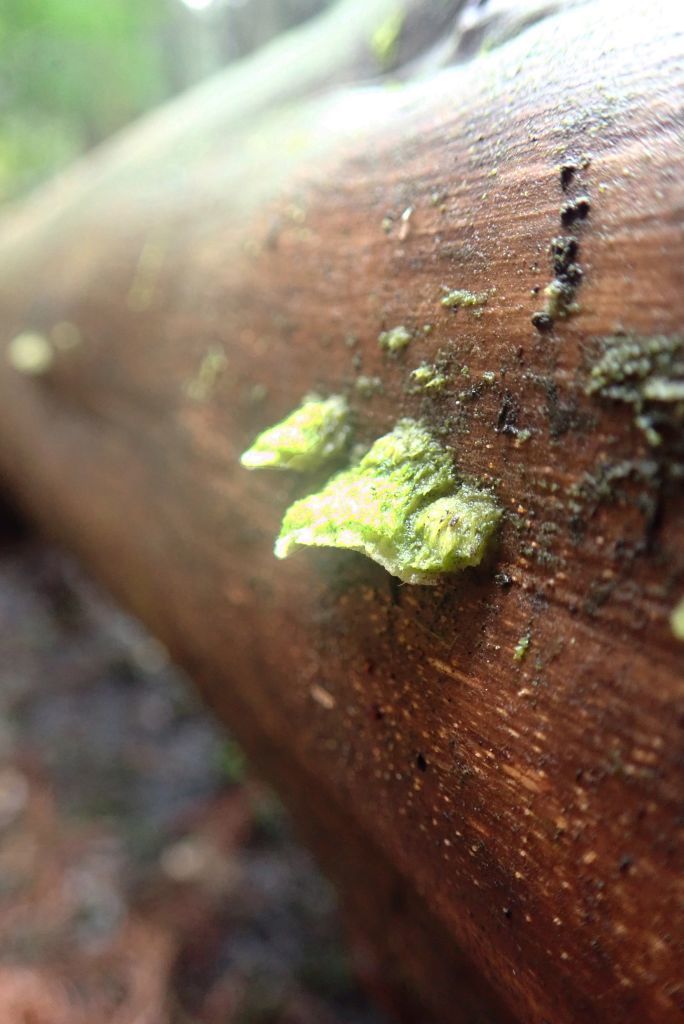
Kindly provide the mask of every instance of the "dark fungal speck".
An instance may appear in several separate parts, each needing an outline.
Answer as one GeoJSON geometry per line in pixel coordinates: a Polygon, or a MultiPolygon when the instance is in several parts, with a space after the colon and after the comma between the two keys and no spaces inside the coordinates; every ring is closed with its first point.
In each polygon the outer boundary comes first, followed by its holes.
{"type": "Polygon", "coordinates": [[[561,187],[564,191],[567,190],[573,179],[577,170],[576,164],[570,163],[566,163],[560,166],[560,179],[561,187]]]}
{"type": "Polygon", "coordinates": [[[419,753],[416,758],[416,764],[418,768],[421,772],[425,772],[427,769],[427,762],[423,754],[419,753]]]}
{"type": "Polygon", "coordinates": [[[553,326],[553,319],[546,313],[542,311],[538,311],[532,314],[531,319],[532,324],[539,332],[544,333],[550,331],[553,326]]]}
{"type": "Polygon", "coordinates": [[[576,263],[570,263],[566,269],[564,275],[566,280],[571,284],[575,286],[579,285],[583,276],[583,272],[580,266],[576,263]]]}
{"type": "Polygon", "coordinates": [[[553,266],[555,274],[563,274],[567,272],[568,268],[576,258],[578,250],[578,244],[577,239],[572,236],[557,236],[552,239],[550,248],[553,260],[553,266]]]}
{"type": "Polygon", "coordinates": [[[589,214],[591,207],[590,199],[586,196],[581,196],[563,204],[560,211],[560,218],[563,225],[567,226],[579,220],[584,220],[589,214]]]}
{"type": "Polygon", "coordinates": [[[517,428],[518,408],[518,404],[510,392],[506,391],[503,396],[499,409],[497,418],[496,431],[500,433],[516,436],[518,432],[517,428]]]}

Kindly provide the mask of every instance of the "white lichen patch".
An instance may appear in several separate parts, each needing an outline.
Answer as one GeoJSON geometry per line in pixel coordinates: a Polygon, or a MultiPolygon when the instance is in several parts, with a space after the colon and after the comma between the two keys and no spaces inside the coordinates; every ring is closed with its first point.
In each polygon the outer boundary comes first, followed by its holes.
{"type": "Polygon", "coordinates": [[[411,341],[413,337],[412,333],[404,325],[399,325],[380,333],[378,340],[379,345],[383,348],[392,353],[398,352],[404,349],[411,341]]]}
{"type": "Polygon", "coordinates": [[[448,451],[418,422],[404,418],[393,431],[377,440],[359,463],[333,477],[320,491],[296,502],[287,510],[275,548],[276,557],[285,558],[301,546],[336,547],[361,552],[407,583],[433,584],[441,574],[480,564],[502,513],[489,492],[458,481],[448,451]]]}
{"type": "Polygon", "coordinates": [[[9,342],[6,354],[9,365],[19,373],[32,376],[39,376],[46,373],[53,365],[55,352],[50,341],[45,335],[37,332],[27,331],[19,334],[9,342]]]}
{"type": "Polygon", "coordinates": [[[279,423],[260,434],[249,449],[240,458],[242,465],[248,469],[274,468],[305,472],[317,470],[324,464],[343,453],[348,444],[350,433],[349,422],[349,410],[346,400],[339,395],[324,399],[311,395],[304,398],[302,405],[279,423]]]}

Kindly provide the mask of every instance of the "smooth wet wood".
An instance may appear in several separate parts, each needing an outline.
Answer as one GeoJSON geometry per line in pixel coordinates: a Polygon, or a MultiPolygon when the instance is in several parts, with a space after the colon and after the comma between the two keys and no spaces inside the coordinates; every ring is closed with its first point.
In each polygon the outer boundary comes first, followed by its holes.
{"type": "Polygon", "coordinates": [[[414,997],[444,1024],[491,1022],[667,1024],[681,1013],[681,853],[682,653],[667,616],[684,588],[684,509],[680,489],[626,482],[599,501],[587,484],[607,467],[653,458],[628,409],[584,394],[596,338],[617,330],[675,335],[684,328],[681,24],[644,6],[616,18],[613,5],[589,5],[544,23],[497,51],[413,85],[342,90],[219,130],[224,107],[207,92],[178,111],[207,110],[204,120],[166,112],[7,217],[0,234],[3,339],[69,321],[83,336],[41,381],[0,372],[0,465],[4,481],[38,523],[81,555],[86,564],[165,641],[290,804],[329,873],[341,885],[367,973],[402,991],[405,1021],[423,1020],[414,997]],[[308,390],[349,394],[359,441],[371,441],[403,415],[423,417],[451,447],[462,471],[493,483],[508,514],[492,563],[429,588],[402,586],[359,555],[314,550],[277,563],[271,549],[283,511],[306,484],[287,475],[249,474],[236,461],[255,433],[288,412],[308,390]],[[530,323],[552,274],[548,246],[559,233],[561,204],[586,193],[591,213],[578,226],[581,312],[542,335],[530,323]],[[449,366],[450,386],[430,399],[407,388],[411,369],[441,353],[449,366]],[[187,395],[207,350],[224,348],[228,365],[204,401],[187,395]],[[493,292],[480,314],[443,309],[439,298],[450,287],[493,292]],[[397,323],[417,332],[406,352],[393,360],[377,346],[378,332],[397,323]],[[383,392],[364,399],[354,384],[360,375],[382,378],[383,392]],[[580,168],[565,192],[559,165],[570,160],[580,168]],[[513,657],[521,637],[530,637],[524,658],[513,657]]]}

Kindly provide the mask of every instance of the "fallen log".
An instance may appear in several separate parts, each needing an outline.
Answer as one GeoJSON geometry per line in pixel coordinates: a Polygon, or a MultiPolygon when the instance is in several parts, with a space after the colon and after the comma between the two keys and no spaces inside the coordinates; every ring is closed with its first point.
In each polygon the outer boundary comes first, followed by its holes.
{"type": "Polygon", "coordinates": [[[682,1007],[680,871],[682,651],[676,607],[684,588],[682,476],[682,291],[681,47],[676,6],[593,4],[557,15],[473,62],[391,88],[385,82],[304,96],[313,81],[262,101],[244,97],[269,67],[263,56],[155,116],[4,217],[0,301],[6,357],[0,373],[0,468],[5,486],[43,529],[66,544],[165,642],[293,808],[302,830],[341,889],[368,973],[377,959],[405,1020],[571,1022],[609,1020],[657,1024],[675,1020],[682,1007]],[[325,483],[326,475],[246,471],[238,460],[260,432],[285,416],[310,392],[344,397],[355,443],[364,450],[406,418],[425,426],[465,478],[493,495],[504,517],[481,566],[441,576],[435,586],[405,585],[360,553],[313,547],[276,562],[272,548],[287,507],[325,483]],[[386,341],[400,327],[405,347],[386,341]]]}

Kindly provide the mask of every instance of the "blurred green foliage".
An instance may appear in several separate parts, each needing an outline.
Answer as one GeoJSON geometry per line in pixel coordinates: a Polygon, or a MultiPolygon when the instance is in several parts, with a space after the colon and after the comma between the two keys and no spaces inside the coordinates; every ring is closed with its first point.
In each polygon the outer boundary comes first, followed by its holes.
{"type": "Polygon", "coordinates": [[[0,203],[21,194],[153,106],[264,44],[275,35],[315,14],[332,0],[214,0],[201,10],[193,9],[192,0],[0,0],[0,203]]]}
{"type": "Polygon", "coordinates": [[[163,25],[168,16],[169,0],[0,0],[0,202],[25,190],[168,95],[169,91],[163,51],[163,25]]]}

